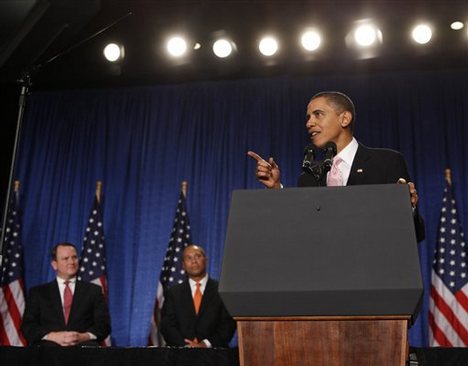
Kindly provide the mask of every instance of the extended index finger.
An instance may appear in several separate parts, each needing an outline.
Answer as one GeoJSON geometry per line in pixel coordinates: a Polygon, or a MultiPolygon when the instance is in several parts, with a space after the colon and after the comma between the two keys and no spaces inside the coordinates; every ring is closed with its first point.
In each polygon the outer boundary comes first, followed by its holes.
{"type": "Polygon", "coordinates": [[[248,151],[247,154],[249,156],[256,160],[258,162],[264,161],[264,160],[261,156],[256,153],[252,151],[248,151]]]}

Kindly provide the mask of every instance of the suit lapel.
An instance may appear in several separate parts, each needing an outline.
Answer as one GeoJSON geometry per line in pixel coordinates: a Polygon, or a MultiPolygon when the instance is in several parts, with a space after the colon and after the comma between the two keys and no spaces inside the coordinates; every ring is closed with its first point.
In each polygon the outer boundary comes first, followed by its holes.
{"type": "Polygon", "coordinates": [[[57,280],[54,280],[54,281],[50,283],[49,289],[50,295],[49,295],[52,300],[53,305],[54,309],[53,310],[57,315],[57,319],[60,319],[63,326],[65,326],[65,322],[63,308],[62,301],[58,284],[57,280]]]}
{"type": "Polygon", "coordinates": [[[184,284],[181,293],[181,295],[182,299],[181,304],[186,304],[184,305],[185,309],[184,312],[187,314],[191,314],[191,317],[194,318],[196,317],[193,299],[190,286],[188,279],[184,282],[184,284]]]}
{"type": "Polygon", "coordinates": [[[82,295],[83,289],[82,285],[80,281],[76,281],[75,284],[75,291],[74,289],[72,304],[70,312],[68,324],[71,324],[73,320],[75,314],[77,310],[75,309],[79,309],[80,305],[80,299],[84,299],[85,296],[82,295]]]}
{"type": "Polygon", "coordinates": [[[366,176],[367,172],[366,170],[367,162],[371,157],[367,149],[363,145],[359,144],[356,154],[354,158],[349,177],[346,185],[356,185],[363,184],[365,176],[366,176]]]}
{"type": "Polygon", "coordinates": [[[216,293],[215,288],[216,287],[214,283],[209,279],[208,279],[205,290],[203,294],[201,305],[200,304],[199,317],[204,312],[205,308],[209,307],[210,302],[214,299],[213,298],[216,293]]]}

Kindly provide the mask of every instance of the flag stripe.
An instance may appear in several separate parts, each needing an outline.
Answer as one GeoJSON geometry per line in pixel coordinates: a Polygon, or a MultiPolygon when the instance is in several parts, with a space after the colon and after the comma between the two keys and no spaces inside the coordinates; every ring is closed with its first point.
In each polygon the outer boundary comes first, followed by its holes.
{"type": "Polygon", "coordinates": [[[0,275],[0,345],[22,346],[26,345],[26,341],[20,332],[20,328],[25,305],[23,275],[23,250],[21,244],[21,229],[19,203],[19,193],[16,189],[9,204],[7,214],[7,224],[5,228],[5,236],[3,250],[3,260],[0,275]]]}
{"type": "Polygon", "coordinates": [[[467,330],[463,325],[459,318],[460,314],[456,313],[454,309],[452,301],[448,304],[443,297],[442,298],[433,286],[431,292],[431,296],[440,314],[447,320],[446,327],[443,328],[445,332],[448,332],[448,328],[454,332],[450,332],[452,338],[457,341],[451,343],[460,344],[461,341],[466,345],[468,345],[468,334],[467,330]]]}
{"type": "MultiPolygon", "coordinates": [[[[11,345],[11,341],[7,331],[8,329],[12,329],[11,324],[12,324],[8,311],[8,309],[6,301],[0,301],[0,319],[2,326],[0,326],[0,346],[2,345],[9,346],[11,345]]],[[[4,289],[0,287],[0,298],[4,298],[3,290],[4,289]]]]}
{"type": "Polygon", "coordinates": [[[24,298],[21,296],[23,293],[22,289],[17,289],[22,286],[19,284],[19,280],[16,280],[3,288],[4,297],[9,308],[9,314],[16,329],[19,329],[21,325],[22,315],[24,311],[24,298]]]}
{"type": "MultiPolygon", "coordinates": [[[[431,295],[434,291],[438,297],[438,301],[442,301],[449,307],[450,307],[454,314],[457,314],[457,316],[463,323],[463,320],[468,319],[468,313],[462,305],[457,299],[457,295],[452,294],[452,293],[445,285],[438,275],[433,272],[432,271],[431,282],[432,280],[431,295]]],[[[462,290],[458,291],[457,294],[467,290],[468,286],[465,286],[462,290]]],[[[437,300],[434,304],[437,305],[437,300]]]]}
{"type": "Polygon", "coordinates": [[[463,231],[458,218],[458,213],[450,182],[447,179],[442,201],[438,232],[437,244],[434,251],[434,257],[431,276],[431,289],[429,303],[430,344],[434,346],[449,347],[468,347],[468,298],[467,249],[463,231]]]}
{"type": "Polygon", "coordinates": [[[448,339],[445,334],[438,326],[432,313],[429,313],[429,321],[431,334],[433,338],[433,346],[438,347],[440,346],[453,347],[452,343],[448,339]]]}
{"type": "MultiPolygon", "coordinates": [[[[466,291],[468,291],[467,286],[465,286],[464,291],[460,291],[455,294],[455,298],[456,298],[458,302],[465,311],[467,314],[468,312],[468,297],[466,291]]],[[[465,318],[468,322],[468,313],[465,317],[465,318]]]]}
{"type": "MultiPolygon", "coordinates": [[[[0,343],[1,346],[9,346],[11,345],[10,338],[9,338],[7,333],[6,332],[6,327],[2,326],[0,328],[0,339],[2,340],[0,343]]],[[[4,319],[3,318],[3,309],[0,308],[0,321],[2,324],[6,324],[6,320],[4,319]]],[[[1,303],[0,305],[1,307],[1,303]]]]}

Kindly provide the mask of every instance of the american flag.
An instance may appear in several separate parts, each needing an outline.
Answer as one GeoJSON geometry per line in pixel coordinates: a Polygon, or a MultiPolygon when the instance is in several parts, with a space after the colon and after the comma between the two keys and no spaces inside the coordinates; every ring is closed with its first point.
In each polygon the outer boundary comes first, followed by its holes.
{"type": "Polygon", "coordinates": [[[15,182],[15,190],[7,210],[7,220],[5,229],[3,253],[3,260],[0,277],[0,345],[11,346],[25,346],[27,342],[20,332],[20,328],[25,304],[23,273],[23,249],[21,243],[21,229],[19,203],[19,182],[15,182]]]}
{"type": "Polygon", "coordinates": [[[157,294],[153,314],[149,339],[149,345],[156,346],[162,343],[159,336],[157,322],[164,300],[164,291],[168,288],[175,284],[182,283],[185,279],[185,272],[182,266],[182,256],[184,248],[191,244],[191,236],[189,220],[187,213],[185,193],[184,195],[184,188],[179,197],[173,226],[171,235],[164,260],[157,289],[157,294]]]}
{"type": "MultiPolygon", "coordinates": [[[[108,301],[107,270],[106,269],[106,256],[102,210],[99,198],[100,198],[101,185],[98,181],[98,186],[94,200],[93,205],[85,232],[79,272],[77,278],[81,281],[91,282],[101,286],[106,301],[108,301]]],[[[110,336],[104,340],[104,345],[111,346],[111,341],[110,336]]]]}
{"type": "Polygon", "coordinates": [[[468,302],[467,249],[462,228],[459,222],[457,209],[449,177],[447,183],[444,191],[439,226],[438,239],[433,262],[431,280],[431,289],[429,311],[429,332],[431,346],[450,347],[468,347],[468,302]]]}

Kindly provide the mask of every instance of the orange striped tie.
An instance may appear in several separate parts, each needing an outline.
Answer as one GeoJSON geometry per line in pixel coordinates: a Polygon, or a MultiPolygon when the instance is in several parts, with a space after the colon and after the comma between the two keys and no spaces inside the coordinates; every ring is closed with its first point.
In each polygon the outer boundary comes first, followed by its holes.
{"type": "Polygon", "coordinates": [[[195,291],[193,299],[194,303],[195,313],[198,315],[202,299],[202,294],[200,288],[200,284],[198,281],[196,284],[196,291],[195,291]]]}

